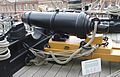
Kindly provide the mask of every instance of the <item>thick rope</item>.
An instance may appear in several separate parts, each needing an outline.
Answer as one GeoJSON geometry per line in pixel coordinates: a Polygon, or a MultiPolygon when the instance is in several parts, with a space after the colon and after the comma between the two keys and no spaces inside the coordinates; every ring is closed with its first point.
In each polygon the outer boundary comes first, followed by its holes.
{"type": "MultiPolygon", "coordinates": [[[[62,60],[59,60],[60,58],[56,58],[54,54],[52,51],[49,51],[50,52],[50,54],[52,56],[52,58],[55,62],[59,64],[65,64],[71,61],[73,58],[75,58],[75,57],[82,57],[82,56],[87,56],[87,55],[90,55],[94,50],[98,48],[98,46],[92,47],[92,49],[91,50],[86,50],[86,51],[84,51],[84,52],[80,53],[82,51],[84,50],[83,47],[80,48],[75,51],[73,53],[71,53],[71,55],[69,56],[69,58],[62,58],[62,60]],[[64,62],[63,59],[64,59],[64,62]]],[[[37,57],[38,59],[35,60],[35,59],[32,61],[35,65],[41,65],[44,64],[44,61],[49,61],[49,59],[47,60],[47,59],[45,59],[44,57],[40,56],[41,53],[39,54],[36,52],[36,50],[30,48],[29,50],[37,57]],[[39,61],[38,59],[40,59],[39,61]],[[44,60],[43,60],[44,59],[44,60]],[[38,60],[38,61],[37,60],[38,60]]],[[[93,42],[96,34],[96,31],[97,31],[97,24],[99,23],[97,21],[95,21],[94,29],[92,37],[88,43],[83,46],[86,47],[89,46],[93,42]]],[[[44,52],[43,52],[44,53],[44,52]]]]}
{"type": "MultiPolygon", "coordinates": [[[[80,53],[83,49],[82,47],[77,50],[71,55],[70,56],[69,58],[64,61],[60,61],[59,59],[55,57],[54,53],[51,51],[49,51],[52,57],[56,63],[61,64],[65,64],[71,61],[73,57],[80,53]]],[[[90,40],[86,45],[85,43],[84,47],[86,47],[90,45],[94,40],[96,33],[97,29],[97,25],[98,23],[99,22],[95,21],[94,29],[92,38],[90,40]]],[[[81,56],[80,55],[80,57],[81,57],[81,56]]]]}
{"type": "Polygon", "coordinates": [[[11,54],[10,55],[10,50],[8,49],[9,43],[5,38],[3,41],[0,41],[0,61],[5,60],[9,58],[10,58],[11,54]]]}
{"type": "Polygon", "coordinates": [[[120,15],[120,7],[119,6],[115,6],[109,5],[111,6],[108,6],[107,10],[106,10],[108,14],[119,15],[120,15]]]}

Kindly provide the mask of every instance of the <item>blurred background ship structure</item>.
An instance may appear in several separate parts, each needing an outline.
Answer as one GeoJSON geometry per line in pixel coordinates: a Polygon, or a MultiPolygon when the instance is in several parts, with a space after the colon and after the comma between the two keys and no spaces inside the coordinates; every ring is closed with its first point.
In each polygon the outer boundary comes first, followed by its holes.
{"type": "Polygon", "coordinates": [[[75,8],[78,10],[83,10],[86,8],[83,6],[88,6],[89,8],[88,12],[91,12],[92,9],[92,13],[95,12],[99,12],[103,13],[101,12],[105,13],[105,12],[108,7],[109,6],[114,5],[112,6],[116,5],[118,8],[120,4],[120,1],[118,0],[0,0],[0,6],[1,12],[0,10],[0,15],[9,16],[16,14],[22,13],[28,11],[48,11],[56,9],[75,9],[75,8]],[[79,9],[77,9],[78,7],[79,9]]]}
{"type": "MultiPolygon", "coordinates": [[[[103,17],[109,17],[109,14],[116,15],[117,18],[119,18],[120,13],[120,9],[119,4],[120,6],[120,0],[0,0],[0,10],[1,8],[0,15],[0,19],[9,18],[13,19],[9,21],[10,22],[6,21],[5,20],[4,25],[8,25],[7,28],[8,30],[10,27],[10,25],[11,21],[14,20],[21,20],[21,17],[22,13],[29,11],[38,11],[42,12],[47,11],[53,11],[57,9],[62,10],[69,10],[76,11],[74,10],[82,11],[80,10],[84,11],[93,16],[99,16],[99,15],[103,17]]],[[[0,29],[4,28],[2,27],[4,26],[0,26],[0,29]]],[[[0,32],[4,32],[3,30],[0,32]]],[[[6,26],[4,27],[5,28],[6,26]]]]}

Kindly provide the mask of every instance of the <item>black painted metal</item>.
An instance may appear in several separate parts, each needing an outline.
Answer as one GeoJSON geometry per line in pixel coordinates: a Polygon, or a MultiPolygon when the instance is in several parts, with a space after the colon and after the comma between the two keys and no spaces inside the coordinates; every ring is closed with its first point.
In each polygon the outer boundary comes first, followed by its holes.
{"type": "Polygon", "coordinates": [[[68,0],[68,3],[71,4],[81,3],[83,1],[79,0],[68,0]]]}
{"type": "Polygon", "coordinates": [[[30,59],[28,60],[35,58],[35,56],[29,51],[27,50],[29,49],[24,48],[23,43],[27,43],[30,47],[33,47],[38,49],[43,50],[44,46],[48,41],[47,42],[48,39],[43,41],[39,43],[38,42],[45,38],[44,36],[39,39],[35,40],[37,39],[32,39],[34,38],[30,35],[27,36],[23,39],[14,41],[14,43],[11,43],[10,47],[9,45],[10,52],[11,50],[11,55],[12,55],[8,60],[0,61],[0,70],[1,74],[0,72],[0,77],[12,77],[12,75],[24,66],[25,66],[26,62],[25,61],[26,59],[30,59]]]}
{"type": "MultiPolygon", "coordinates": [[[[26,43],[29,47],[33,47],[37,49],[42,50],[44,49],[44,45],[46,45],[46,42],[47,44],[49,38],[46,39],[46,36],[42,35],[38,37],[40,38],[36,39],[35,40],[31,34],[27,34],[26,36],[26,32],[25,27],[23,23],[16,23],[18,24],[14,24],[16,25],[10,29],[4,37],[3,35],[3,40],[5,37],[5,36],[9,35],[7,39],[10,43],[10,44],[9,48],[11,53],[11,57],[9,59],[2,61],[0,61],[0,77],[12,77],[12,75],[24,66],[25,66],[27,62],[28,62],[32,59],[36,57],[28,50],[30,48],[25,48],[23,44],[26,43]],[[47,40],[44,40],[45,39],[47,40]],[[42,40],[44,41],[41,41],[42,40]]],[[[47,32],[43,29],[40,29],[40,31],[44,33],[45,32],[47,32]]],[[[37,34],[35,31],[35,34],[39,35],[40,35],[40,34],[37,34]]]]}
{"type": "Polygon", "coordinates": [[[75,35],[81,38],[84,38],[86,35],[87,34],[92,31],[94,27],[93,23],[90,19],[88,15],[83,12],[79,13],[72,13],[68,12],[70,13],[66,12],[68,13],[60,12],[25,12],[27,13],[23,14],[22,19],[22,21],[30,25],[32,25],[45,28],[52,30],[53,30],[58,33],[60,32],[61,34],[61,32],[70,34],[75,35]]]}

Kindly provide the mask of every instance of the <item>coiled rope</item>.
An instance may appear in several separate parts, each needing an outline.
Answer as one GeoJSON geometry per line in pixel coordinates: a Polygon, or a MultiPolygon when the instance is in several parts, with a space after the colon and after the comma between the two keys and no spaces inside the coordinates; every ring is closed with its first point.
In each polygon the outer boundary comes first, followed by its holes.
{"type": "Polygon", "coordinates": [[[108,14],[119,15],[120,15],[120,7],[116,5],[115,6],[109,5],[106,11],[107,11],[108,14]]]}
{"type": "Polygon", "coordinates": [[[5,40],[0,41],[0,61],[5,60],[9,58],[10,58],[11,54],[10,55],[10,50],[8,49],[9,43],[7,40],[8,39],[3,39],[5,40]]]}

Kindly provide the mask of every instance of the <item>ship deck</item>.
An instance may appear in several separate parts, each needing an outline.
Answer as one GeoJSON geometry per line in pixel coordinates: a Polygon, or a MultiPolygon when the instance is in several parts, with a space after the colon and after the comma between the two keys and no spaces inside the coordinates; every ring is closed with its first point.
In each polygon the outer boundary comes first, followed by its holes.
{"type": "MultiPolygon", "coordinates": [[[[117,62],[108,62],[102,61],[102,71],[98,73],[96,73],[89,75],[83,76],[82,73],[81,64],[81,60],[79,59],[73,59],[71,62],[65,65],[59,65],[53,62],[48,63],[47,65],[37,66],[25,66],[13,75],[13,77],[106,77],[112,73],[120,69],[120,64],[119,62],[115,63],[117,62]]],[[[120,43],[120,34],[106,34],[108,35],[104,35],[107,36],[115,42],[119,44],[115,44],[117,45],[114,44],[114,46],[120,46],[119,43],[120,43]]],[[[119,77],[118,75],[117,77],[119,77]]]]}

